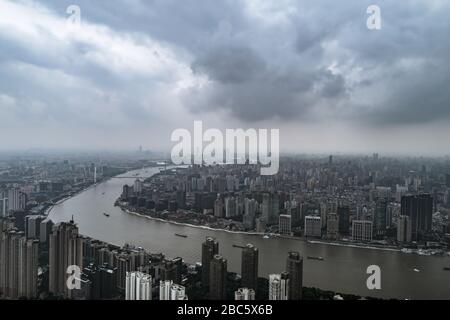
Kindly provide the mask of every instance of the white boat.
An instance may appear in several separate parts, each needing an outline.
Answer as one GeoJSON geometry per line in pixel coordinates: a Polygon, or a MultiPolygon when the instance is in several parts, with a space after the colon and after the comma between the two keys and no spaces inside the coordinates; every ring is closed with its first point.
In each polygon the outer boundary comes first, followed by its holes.
{"type": "Polygon", "coordinates": [[[416,268],[414,268],[413,271],[418,273],[419,271],[420,273],[420,270],[416,268]]]}
{"type": "Polygon", "coordinates": [[[269,235],[265,235],[264,234],[263,239],[268,239],[271,237],[269,235]]]}

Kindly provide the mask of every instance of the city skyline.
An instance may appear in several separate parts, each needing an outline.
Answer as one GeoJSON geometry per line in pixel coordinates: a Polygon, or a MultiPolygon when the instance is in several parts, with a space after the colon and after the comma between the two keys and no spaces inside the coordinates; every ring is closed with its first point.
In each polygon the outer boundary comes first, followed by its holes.
{"type": "Polygon", "coordinates": [[[112,310],[120,310],[119,304],[143,301],[160,313],[168,316],[280,315],[280,310],[303,309],[303,302],[343,300],[450,300],[450,1],[438,0],[340,0],[0,0],[0,281],[0,300],[113,301],[112,310]]]}

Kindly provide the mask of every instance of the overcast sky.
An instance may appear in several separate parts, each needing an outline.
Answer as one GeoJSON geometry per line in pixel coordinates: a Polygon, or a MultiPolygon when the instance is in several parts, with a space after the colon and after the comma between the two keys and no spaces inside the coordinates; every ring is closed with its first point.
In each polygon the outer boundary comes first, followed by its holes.
{"type": "Polygon", "coordinates": [[[280,150],[299,152],[375,152],[419,154],[450,153],[450,0],[404,0],[400,1],[328,0],[295,1],[285,0],[121,0],[44,0],[0,0],[0,149],[54,148],[103,149],[171,148],[170,135],[175,128],[192,128],[194,120],[203,120],[206,127],[230,128],[280,128],[280,150]],[[367,6],[377,4],[381,8],[382,30],[369,30],[366,25],[367,6]],[[68,5],[78,5],[81,9],[81,28],[67,26],[68,5]]]}

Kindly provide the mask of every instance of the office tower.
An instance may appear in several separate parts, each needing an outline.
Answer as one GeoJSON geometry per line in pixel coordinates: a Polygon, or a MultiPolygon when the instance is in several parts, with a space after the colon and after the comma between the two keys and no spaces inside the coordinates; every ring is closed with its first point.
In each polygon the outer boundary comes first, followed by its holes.
{"type": "Polygon", "coordinates": [[[415,195],[403,196],[401,200],[401,215],[410,217],[411,222],[412,238],[413,242],[421,239],[423,235],[431,231],[432,223],[433,199],[430,194],[421,194],[419,195],[415,195]]]}
{"type": "Polygon", "coordinates": [[[327,239],[332,240],[337,240],[339,237],[338,231],[339,229],[338,215],[334,213],[329,213],[327,216],[327,239]]]}
{"type": "Polygon", "coordinates": [[[225,200],[225,214],[226,218],[231,218],[237,215],[236,204],[236,199],[233,197],[227,197],[225,200]]]}
{"type": "Polygon", "coordinates": [[[49,240],[50,235],[52,231],[53,225],[54,225],[52,221],[51,220],[47,218],[40,223],[40,233],[39,231],[40,236],[39,239],[41,243],[47,243],[49,240]]]}
{"type": "Polygon", "coordinates": [[[291,216],[289,215],[280,215],[279,218],[279,233],[283,235],[290,235],[292,234],[291,229],[291,216]]]}
{"type": "Polygon", "coordinates": [[[8,212],[16,211],[25,209],[26,201],[26,196],[24,193],[20,192],[19,188],[12,188],[8,190],[8,212]]]}
{"type": "Polygon", "coordinates": [[[224,216],[224,204],[222,198],[219,196],[218,196],[214,203],[214,216],[219,218],[223,218],[224,216]]]}
{"type": "Polygon", "coordinates": [[[127,186],[129,185],[124,185],[123,188],[121,198],[122,200],[127,201],[133,196],[133,187],[127,186]]]}
{"type": "Polygon", "coordinates": [[[257,201],[253,199],[245,198],[244,203],[244,213],[243,220],[244,226],[248,229],[253,230],[255,227],[255,221],[257,206],[257,201]]]}
{"type": "Polygon", "coordinates": [[[210,268],[210,263],[213,259],[213,257],[219,253],[219,243],[214,239],[210,237],[207,237],[205,242],[202,245],[202,285],[206,288],[208,288],[209,284],[210,274],[209,276],[210,268]]]}
{"type": "Polygon", "coordinates": [[[286,271],[281,274],[273,274],[269,275],[269,300],[288,300],[289,298],[289,275],[286,271]]]}
{"type": "Polygon", "coordinates": [[[287,257],[286,271],[289,275],[289,300],[301,300],[302,298],[303,271],[303,258],[299,252],[289,252],[288,259],[287,257]]]}
{"type": "Polygon", "coordinates": [[[8,215],[8,200],[6,192],[2,191],[0,191],[0,218],[5,217],[8,215]]]}
{"type": "Polygon", "coordinates": [[[321,228],[322,230],[321,218],[318,216],[306,216],[305,219],[305,237],[321,237],[321,228]]]}
{"type": "Polygon", "coordinates": [[[274,223],[273,218],[273,206],[272,195],[269,193],[264,193],[263,196],[262,204],[261,205],[262,217],[266,223],[270,224],[274,223]]]}
{"type": "Polygon", "coordinates": [[[301,205],[295,203],[295,206],[292,206],[290,212],[291,210],[291,224],[293,227],[297,227],[301,226],[302,222],[302,218],[301,205]]]}
{"type": "Polygon", "coordinates": [[[275,193],[271,195],[272,199],[272,207],[271,214],[269,217],[270,224],[276,224],[279,222],[280,208],[280,195],[277,193],[275,193]]]}
{"type": "Polygon", "coordinates": [[[2,232],[0,243],[0,294],[7,298],[15,299],[24,297],[27,298],[33,298],[37,297],[37,273],[38,275],[39,242],[35,240],[27,240],[23,232],[20,232],[16,229],[9,229],[2,232]]]}
{"type": "Polygon", "coordinates": [[[183,269],[182,258],[177,257],[179,258],[169,259],[165,259],[162,266],[161,271],[161,278],[164,280],[168,280],[172,281],[176,284],[181,284],[182,276],[182,267],[183,269]]]}
{"type": "Polygon", "coordinates": [[[241,271],[242,281],[241,279],[242,286],[250,289],[257,290],[258,273],[258,266],[259,252],[257,248],[251,244],[247,244],[245,248],[242,250],[241,271]]]}
{"type": "Polygon", "coordinates": [[[188,298],[185,292],[185,287],[180,285],[175,284],[171,281],[160,281],[160,300],[188,300],[188,298]]]}
{"type": "Polygon", "coordinates": [[[216,254],[213,258],[210,264],[210,275],[209,286],[209,296],[211,300],[225,300],[226,298],[227,271],[227,260],[220,255],[216,254]]]}
{"type": "Polygon", "coordinates": [[[19,297],[33,298],[37,297],[38,272],[39,252],[39,240],[28,240],[23,236],[20,242],[18,267],[19,265],[19,291],[18,293],[19,297]]]}
{"type": "Polygon", "coordinates": [[[386,224],[387,208],[387,201],[384,199],[379,199],[376,203],[374,225],[376,234],[381,236],[385,234],[386,233],[386,229],[387,223],[386,224]]]}
{"type": "Polygon", "coordinates": [[[355,241],[369,242],[372,241],[373,226],[373,222],[372,221],[362,220],[353,220],[352,223],[352,240],[355,241]]]}
{"type": "Polygon", "coordinates": [[[235,300],[255,300],[255,291],[252,289],[244,288],[240,288],[236,291],[235,292],[235,300]]]}
{"type": "Polygon", "coordinates": [[[411,220],[409,216],[401,216],[398,218],[397,229],[397,241],[402,242],[411,242],[412,236],[411,220]]]}
{"type": "Polygon", "coordinates": [[[54,226],[53,227],[49,240],[49,291],[55,295],[62,296],[66,298],[71,298],[72,292],[67,285],[68,276],[67,271],[68,266],[78,266],[82,271],[83,265],[83,243],[84,239],[78,234],[78,228],[73,220],[68,223],[60,223],[54,226]]]}
{"type": "Polygon", "coordinates": [[[135,194],[140,194],[142,191],[143,186],[143,182],[139,179],[136,179],[134,183],[133,190],[135,194]]]}
{"type": "Polygon", "coordinates": [[[349,207],[338,207],[337,209],[337,213],[339,221],[339,233],[342,235],[347,235],[349,234],[350,222],[350,211],[349,207]]]}
{"type": "Polygon", "coordinates": [[[393,225],[393,219],[395,215],[396,217],[398,212],[398,214],[400,213],[399,208],[401,207],[396,204],[392,203],[387,206],[386,217],[386,228],[390,229],[393,225]]]}
{"type": "Polygon", "coordinates": [[[40,225],[42,221],[46,219],[46,216],[36,215],[32,216],[26,216],[25,219],[25,232],[27,239],[40,239],[40,233],[41,227],[40,225]]]}
{"type": "Polygon", "coordinates": [[[140,272],[126,272],[125,296],[125,300],[152,300],[152,278],[150,275],[140,272]]]}

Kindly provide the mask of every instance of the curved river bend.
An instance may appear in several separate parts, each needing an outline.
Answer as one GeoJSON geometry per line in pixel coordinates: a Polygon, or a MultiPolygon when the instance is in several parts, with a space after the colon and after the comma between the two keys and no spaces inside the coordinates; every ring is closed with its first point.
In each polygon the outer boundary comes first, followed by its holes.
{"type": "MultiPolygon", "coordinates": [[[[70,220],[73,215],[81,234],[110,243],[121,245],[128,243],[146,248],[153,252],[162,252],[170,257],[180,256],[187,262],[193,263],[201,260],[201,244],[207,236],[215,237],[219,242],[219,251],[228,261],[229,271],[240,272],[241,251],[232,244],[243,245],[251,243],[259,248],[259,274],[266,277],[271,273],[279,273],[284,270],[287,253],[294,250],[300,252],[304,257],[304,285],[338,292],[386,298],[413,299],[450,299],[450,271],[443,271],[444,266],[450,267],[450,257],[434,257],[405,254],[400,252],[307,243],[303,241],[277,238],[265,239],[258,235],[237,234],[173,224],[149,219],[125,213],[118,207],[114,207],[114,203],[121,193],[123,184],[133,184],[134,178],[119,179],[115,178],[92,187],[77,195],[53,207],[48,216],[56,223],[70,220]],[[367,275],[366,270],[369,265],[378,265],[381,269],[381,290],[368,290],[366,285],[367,275]],[[306,259],[307,256],[324,256],[324,261],[306,259]],[[174,233],[187,234],[188,238],[176,237],[174,233]],[[110,214],[110,218],[104,217],[103,212],[110,214]]],[[[142,176],[150,176],[158,172],[157,167],[130,172],[123,175],[128,177],[136,173],[142,176]]]]}

